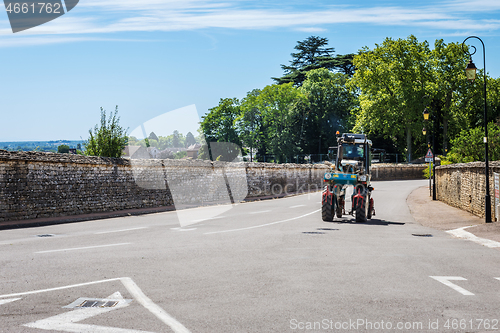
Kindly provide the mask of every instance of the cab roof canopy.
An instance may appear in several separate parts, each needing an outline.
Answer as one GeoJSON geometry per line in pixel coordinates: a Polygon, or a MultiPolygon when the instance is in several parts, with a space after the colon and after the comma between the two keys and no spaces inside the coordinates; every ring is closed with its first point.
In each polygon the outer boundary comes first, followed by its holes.
{"type": "Polygon", "coordinates": [[[365,134],[344,133],[343,133],[342,137],[342,141],[348,143],[346,142],[357,143],[368,143],[371,147],[372,143],[369,139],[368,141],[365,134]]]}

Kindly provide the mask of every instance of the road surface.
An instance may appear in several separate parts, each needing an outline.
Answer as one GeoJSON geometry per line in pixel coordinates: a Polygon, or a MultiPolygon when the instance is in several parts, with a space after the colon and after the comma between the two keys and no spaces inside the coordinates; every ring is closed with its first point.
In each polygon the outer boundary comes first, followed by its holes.
{"type": "Polygon", "coordinates": [[[0,231],[0,332],[337,332],[500,332],[500,251],[455,238],[444,232],[421,226],[413,220],[405,200],[414,189],[428,184],[424,181],[374,182],[376,215],[369,223],[355,223],[350,215],[330,223],[321,221],[320,192],[281,199],[239,204],[230,209],[221,206],[191,209],[192,222],[181,228],[175,212],[170,212],[24,229],[0,231]]]}

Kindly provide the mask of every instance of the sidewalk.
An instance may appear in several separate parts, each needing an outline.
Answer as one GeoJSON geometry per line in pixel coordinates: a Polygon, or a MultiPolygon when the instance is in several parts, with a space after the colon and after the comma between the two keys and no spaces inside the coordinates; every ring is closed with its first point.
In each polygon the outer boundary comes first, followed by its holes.
{"type": "Polygon", "coordinates": [[[407,201],[411,214],[418,223],[424,226],[440,230],[447,231],[463,228],[465,231],[483,239],[495,241],[500,243],[500,222],[495,222],[486,224],[484,219],[471,214],[465,211],[450,206],[440,201],[433,201],[429,193],[429,188],[425,186],[415,190],[408,196],[407,201]]]}

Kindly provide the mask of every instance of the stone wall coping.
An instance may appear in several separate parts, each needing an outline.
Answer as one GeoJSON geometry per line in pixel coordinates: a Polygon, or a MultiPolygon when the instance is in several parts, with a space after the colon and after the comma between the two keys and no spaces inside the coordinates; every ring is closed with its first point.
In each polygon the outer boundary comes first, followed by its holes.
{"type": "MultiPolygon", "coordinates": [[[[460,163],[445,165],[437,166],[436,169],[453,169],[472,168],[480,168],[484,169],[485,167],[485,162],[471,162],[469,163],[460,163]]],[[[489,167],[492,168],[500,168],[500,161],[490,161],[489,163],[489,167]]]]}
{"type": "Polygon", "coordinates": [[[117,165],[130,166],[160,166],[158,165],[177,167],[222,167],[259,168],[282,169],[328,169],[329,166],[322,164],[296,164],[292,163],[282,164],[255,162],[230,162],[201,160],[199,159],[192,160],[168,159],[142,159],[116,158],[77,155],[46,152],[35,152],[31,151],[25,152],[13,152],[4,150],[0,150],[0,161],[17,161],[34,162],[57,163],[66,163],[94,165],[108,165],[113,166],[117,165]]]}

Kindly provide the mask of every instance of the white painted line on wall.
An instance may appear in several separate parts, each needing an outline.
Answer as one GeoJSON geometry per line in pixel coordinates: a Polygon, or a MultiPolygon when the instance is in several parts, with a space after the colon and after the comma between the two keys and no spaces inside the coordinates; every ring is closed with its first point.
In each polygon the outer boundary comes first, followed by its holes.
{"type": "Polygon", "coordinates": [[[296,208],[300,207],[304,207],[307,205],[297,205],[289,207],[290,208],[296,208]]]}
{"type": "Polygon", "coordinates": [[[263,211],[250,212],[247,214],[254,214],[267,213],[272,211],[270,210],[267,210],[263,211]]]}
{"type": "Polygon", "coordinates": [[[465,229],[475,226],[466,226],[468,227],[464,227],[452,230],[446,231],[448,233],[456,237],[474,242],[490,248],[500,248],[500,242],[478,237],[473,234],[469,232],[464,230],[465,229]]]}
{"type": "Polygon", "coordinates": [[[205,233],[205,235],[212,234],[224,233],[231,232],[247,230],[263,227],[264,227],[276,224],[287,222],[305,217],[316,213],[321,211],[321,208],[317,210],[309,213],[296,217],[284,220],[269,223],[265,224],[248,227],[236,229],[232,229],[220,231],[210,232],[205,233]]]}
{"type": "Polygon", "coordinates": [[[106,231],[94,233],[94,234],[98,235],[99,234],[103,234],[114,233],[121,232],[132,231],[136,230],[145,229],[149,227],[136,227],[138,228],[133,228],[117,230],[106,231]]]}
{"type": "Polygon", "coordinates": [[[10,299],[0,300],[0,305],[9,303],[22,299],[20,298],[14,298],[10,299]]]}
{"type": "Polygon", "coordinates": [[[33,253],[40,254],[44,253],[63,252],[67,251],[84,250],[91,249],[109,247],[118,246],[129,245],[133,243],[119,243],[117,244],[112,244],[93,246],[86,247],[70,248],[53,250],[41,251],[35,252],[33,253]]]}
{"type": "Polygon", "coordinates": [[[449,287],[462,294],[467,296],[471,296],[474,295],[474,294],[463,288],[449,281],[464,281],[468,280],[462,277],[444,276],[429,276],[432,278],[440,282],[449,287]]]}

